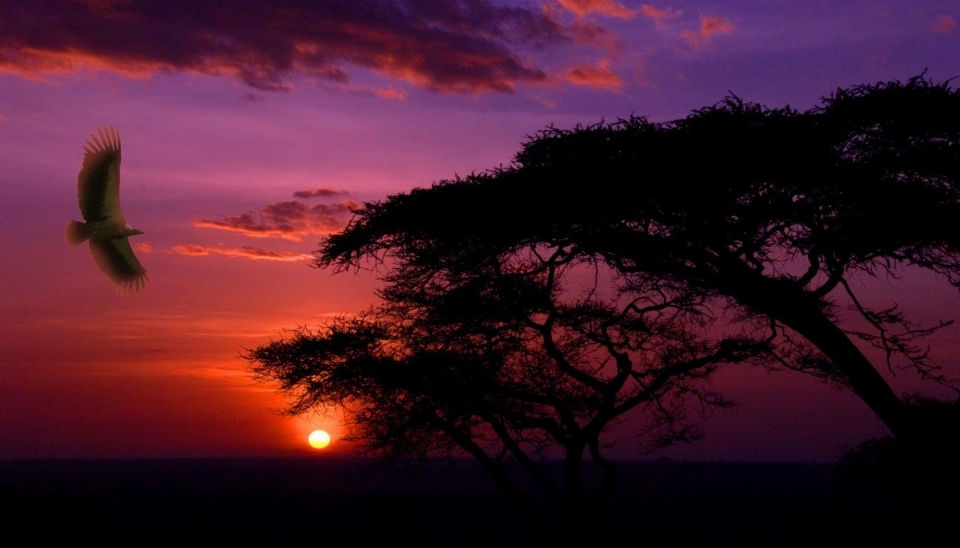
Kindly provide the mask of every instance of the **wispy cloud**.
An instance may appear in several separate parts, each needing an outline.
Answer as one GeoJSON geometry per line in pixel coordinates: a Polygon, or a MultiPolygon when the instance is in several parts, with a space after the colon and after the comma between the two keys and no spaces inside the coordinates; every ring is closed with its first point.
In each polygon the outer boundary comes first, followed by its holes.
{"type": "Polygon", "coordinates": [[[696,31],[685,31],[681,32],[681,36],[692,48],[698,48],[704,45],[717,35],[728,34],[732,32],[734,28],[733,23],[723,17],[717,16],[700,16],[700,28],[696,31]]]}
{"type": "Polygon", "coordinates": [[[629,9],[621,3],[615,0],[558,0],[558,3],[564,8],[580,16],[584,16],[591,13],[597,13],[602,15],[624,19],[629,19],[635,17],[639,11],[629,9]]]}
{"type": "Polygon", "coordinates": [[[317,235],[324,235],[339,231],[346,225],[354,210],[359,209],[362,205],[349,199],[344,199],[332,204],[321,203],[312,205],[305,202],[303,199],[349,197],[348,192],[327,187],[294,192],[294,197],[301,199],[270,203],[258,212],[250,212],[231,216],[221,220],[202,219],[194,222],[194,226],[201,228],[211,228],[239,233],[249,237],[262,238],[278,238],[301,242],[304,236],[317,235]]]}
{"type": "Polygon", "coordinates": [[[350,196],[347,191],[330,187],[319,187],[319,188],[303,190],[294,192],[293,197],[304,199],[317,198],[333,198],[341,196],[350,196]]]}
{"type": "Polygon", "coordinates": [[[950,34],[956,31],[958,27],[958,22],[952,15],[943,14],[938,16],[931,26],[931,28],[934,32],[942,34],[950,34]]]}
{"type": "Polygon", "coordinates": [[[404,90],[391,86],[385,87],[353,86],[349,92],[360,95],[372,95],[384,99],[399,100],[406,99],[407,94],[404,90]]]}
{"type": "Polygon", "coordinates": [[[659,25],[669,20],[679,18],[682,14],[681,10],[668,7],[664,8],[658,8],[649,4],[643,4],[635,9],[631,9],[616,0],[558,0],[559,4],[567,10],[581,17],[594,13],[605,16],[623,19],[630,19],[641,16],[654,20],[659,25]]]}
{"type": "Polygon", "coordinates": [[[658,25],[664,23],[669,20],[680,18],[683,12],[681,10],[668,7],[666,8],[657,8],[648,4],[642,4],[638,10],[641,15],[655,21],[658,25]]]}
{"type": "Polygon", "coordinates": [[[587,19],[579,18],[571,22],[569,26],[570,32],[577,44],[591,47],[603,50],[613,57],[618,57],[622,54],[623,44],[619,37],[600,25],[587,19]]]}
{"type": "Polygon", "coordinates": [[[197,257],[214,254],[237,258],[285,262],[295,262],[313,259],[310,254],[287,252],[277,252],[249,246],[243,246],[230,248],[226,247],[208,247],[196,245],[179,245],[172,248],[173,252],[184,256],[197,257]]]}
{"type": "Polygon", "coordinates": [[[615,73],[610,68],[610,60],[605,60],[600,62],[598,66],[594,67],[583,65],[575,67],[567,71],[567,80],[574,84],[616,90],[622,89],[624,83],[621,77],[615,73]]]}
{"type": "Polygon", "coordinates": [[[161,72],[176,71],[232,77],[260,90],[281,91],[293,89],[292,77],[299,74],[350,92],[360,91],[390,98],[402,97],[404,92],[393,87],[367,87],[350,85],[351,73],[357,67],[441,93],[511,92],[517,84],[548,82],[547,72],[529,63],[523,48],[545,47],[571,41],[568,30],[542,10],[498,5],[491,0],[401,1],[386,0],[303,2],[295,0],[237,0],[227,9],[219,2],[168,3],[164,0],[95,1],[57,0],[6,0],[0,14],[0,70],[32,77],[83,70],[106,70],[137,77],[147,77],[161,72]]]}

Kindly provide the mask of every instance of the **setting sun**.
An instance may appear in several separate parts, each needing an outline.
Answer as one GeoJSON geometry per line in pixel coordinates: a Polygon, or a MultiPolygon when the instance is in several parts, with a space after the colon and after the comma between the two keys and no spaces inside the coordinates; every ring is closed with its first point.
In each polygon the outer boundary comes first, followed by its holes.
{"type": "Polygon", "coordinates": [[[312,448],[322,449],[328,446],[332,440],[330,436],[325,430],[315,430],[308,437],[308,442],[312,448]]]}

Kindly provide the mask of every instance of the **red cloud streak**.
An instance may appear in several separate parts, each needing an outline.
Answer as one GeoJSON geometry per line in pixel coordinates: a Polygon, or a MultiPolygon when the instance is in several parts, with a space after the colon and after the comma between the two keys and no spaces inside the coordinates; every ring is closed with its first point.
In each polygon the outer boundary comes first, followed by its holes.
{"type": "Polygon", "coordinates": [[[621,89],[624,83],[621,77],[609,69],[609,61],[601,61],[598,67],[582,66],[574,67],[567,72],[567,79],[573,84],[617,90],[621,89]]]}
{"type": "Polygon", "coordinates": [[[603,15],[625,19],[629,19],[635,16],[638,12],[627,8],[621,3],[615,0],[558,0],[560,5],[579,16],[583,16],[593,12],[599,13],[603,15]]]}
{"type": "Polygon", "coordinates": [[[683,13],[681,10],[667,7],[660,9],[648,4],[642,4],[638,11],[644,16],[653,20],[657,23],[660,24],[668,20],[679,18],[683,13]]]}
{"type": "MultiPolygon", "coordinates": [[[[516,48],[527,45],[536,47],[570,41],[567,31],[541,10],[499,6],[488,0],[454,0],[427,2],[386,0],[303,2],[292,0],[237,0],[225,8],[221,2],[201,1],[171,4],[163,0],[81,2],[68,0],[6,0],[0,4],[0,70],[30,77],[87,69],[106,70],[142,77],[165,71],[180,71],[236,78],[257,89],[281,91],[292,89],[291,75],[300,74],[340,86],[348,84],[350,67],[361,67],[438,92],[453,93],[511,92],[518,83],[546,82],[546,73],[522,60],[516,48]]],[[[402,91],[392,90],[390,97],[402,97],[402,91]]]]}
{"type": "Polygon", "coordinates": [[[244,258],[254,260],[264,260],[286,262],[293,262],[313,259],[312,255],[288,252],[276,252],[249,246],[241,246],[236,248],[208,247],[196,245],[179,245],[173,247],[172,251],[181,255],[197,257],[213,254],[217,254],[232,257],[244,258]]]}
{"type": "Polygon", "coordinates": [[[682,31],[681,36],[692,48],[698,48],[717,35],[731,33],[735,26],[728,20],[719,16],[700,16],[700,28],[696,31],[682,31]]]}
{"type": "Polygon", "coordinates": [[[564,8],[582,17],[591,13],[597,13],[606,16],[624,19],[631,19],[639,15],[651,19],[660,24],[667,20],[677,18],[682,15],[682,11],[674,8],[658,8],[649,4],[642,4],[638,9],[629,9],[617,0],[558,0],[559,4],[564,8]]]}

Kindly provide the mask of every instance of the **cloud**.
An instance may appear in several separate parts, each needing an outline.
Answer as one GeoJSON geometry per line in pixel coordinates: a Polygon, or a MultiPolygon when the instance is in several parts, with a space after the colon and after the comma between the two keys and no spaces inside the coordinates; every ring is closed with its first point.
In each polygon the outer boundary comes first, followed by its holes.
{"type": "MultiPolygon", "coordinates": [[[[361,208],[361,204],[345,199],[333,204],[319,204],[311,205],[299,200],[284,201],[271,203],[258,212],[249,212],[228,217],[222,220],[203,219],[193,222],[194,226],[201,228],[211,228],[239,233],[249,237],[262,238],[279,238],[300,242],[304,236],[315,235],[326,235],[340,230],[344,228],[355,210],[361,208]]],[[[319,188],[295,192],[294,197],[304,199],[348,196],[347,192],[331,188],[319,188]]]]}
{"type": "Polygon", "coordinates": [[[217,248],[212,248],[196,245],[180,245],[172,247],[172,251],[179,254],[189,256],[205,256],[210,254],[210,253],[217,248]]]}
{"type": "Polygon", "coordinates": [[[242,246],[234,248],[216,247],[208,247],[196,245],[180,245],[172,247],[172,251],[181,255],[193,257],[207,256],[211,254],[216,254],[230,257],[243,258],[253,260],[263,260],[285,262],[296,262],[306,260],[312,260],[313,256],[309,254],[296,253],[290,252],[276,252],[249,246],[242,246]]]}
{"type": "Polygon", "coordinates": [[[681,17],[683,12],[681,10],[667,7],[667,8],[660,9],[648,4],[642,4],[638,10],[641,15],[655,21],[659,25],[664,23],[669,20],[681,17]]]}
{"type": "Polygon", "coordinates": [[[144,253],[148,254],[153,252],[153,248],[150,244],[146,243],[139,243],[135,246],[136,250],[144,253]]]}
{"type": "Polygon", "coordinates": [[[568,80],[574,84],[609,89],[618,90],[622,88],[624,83],[621,77],[609,69],[610,60],[604,60],[599,63],[598,67],[593,67],[581,65],[568,70],[566,75],[568,80]]]}
{"type": "Polygon", "coordinates": [[[603,50],[613,57],[619,57],[623,49],[623,44],[617,36],[606,29],[595,23],[586,19],[576,19],[569,26],[570,32],[577,44],[585,45],[603,50]]]}
{"type": "Polygon", "coordinates": [[[321,187],[317,188],[294,192],[294,197],[303,199],[316,198],[328,198],[340,196],[350,196],[347,191],[338,189],[331,187],[321,187]]]}
{"type": "Polygon", "coordinates": [[[182,72],[234,78],[262,91],[287,91],[293,89],[292,78],[299,75],[351,90],[360,89],[394,99],[404,94],[395,88],[350,88],[351,73],[356,67],[441,93],[511,92],[519,83],[547,83],[548,75],[525,59],[524,48],[540,48],[570,42],[569,31],[542,10],[497,5],[491,0],[398,1],[386,0],[304,2],[296,0],[236,0],[226,9],[221,2],[201,1],[171,5],[165,0],[89,1],[62,0],[5,0],[0,23],[0,70],[34,78],[82,70],[104,70],[141,78],[164,72],[182,72]]]}
{"type": "Polygon", "coordinates": [[[639,11],[629,9],[619,2],[615,0],[558,0],[558,3],[563,7],[581,17],[591,13],[598,13],[602,15],[624,19],[629,19],[635,17],[639,11]]]}
{"type": "Polygon", "coordinates": [[[947,14],[939,15],[931,27],[934,32],[942,34],[949,34],[953,32],[958,28],[958,24],[955,18],[947,14]]]}
{"type": "Polygon", "coordinates": [[[685,31],[681,32],[681,36],[692,48],[698,48],[702,46],[716,35],[727,34],[731,33],[735,26],[728,20],[719,16],[700,16],[700,28],[696,31],[685,31]]]}
{"type": "Polygon", "coordinates": [[[351,87],[351,93],[359,95],[372,95],[384,99],[399,100],[406,99],[407,95],[405,91],[392,86],[384,87],[358,86],[351,87]]]}
{"type": "Polygon", "coordinates": [[[719,34],[727,34],[733,31],[734,25],[729,21],[719,16],[701,16],[701,21],[700,34],[705,38],[710,38],[719,34]]]}
{"type": "Polygon", "coordinates": [[[682,11],[674,8],[658,8],[649,4],[642,4],[638,9],[629,9],[621,3],[615,0],[557,0],[560,5],[578,16],[583,17],[591,13],[596,13],[606,16],[624,19],[631,19],[639,15],[654,20],[658,25],[668,20],[677,18],[682,15],[682,11]]]}

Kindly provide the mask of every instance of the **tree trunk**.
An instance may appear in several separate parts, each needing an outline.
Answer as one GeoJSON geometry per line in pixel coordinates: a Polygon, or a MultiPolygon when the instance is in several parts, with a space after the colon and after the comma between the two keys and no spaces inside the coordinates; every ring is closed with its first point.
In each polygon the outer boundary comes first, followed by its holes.
{"type": "Polygon", "coordinates": [[[824,313],[821,300],[786,281],[774,280],[744,268],[739,270],[737,278],[726,277],[723,289],[740,303],[774,319],[800,334],[827,356],[845,376],[851,389],[868,405],[898,439],[904,440],[917,434],[903,403],[875,367],[843,331],[824,313]]]}

